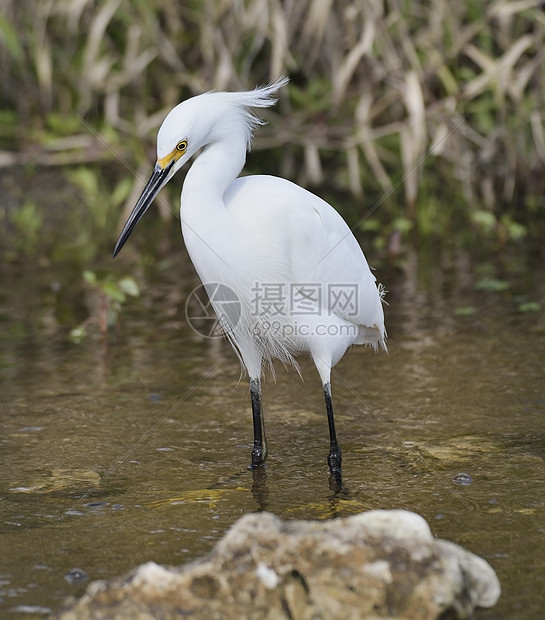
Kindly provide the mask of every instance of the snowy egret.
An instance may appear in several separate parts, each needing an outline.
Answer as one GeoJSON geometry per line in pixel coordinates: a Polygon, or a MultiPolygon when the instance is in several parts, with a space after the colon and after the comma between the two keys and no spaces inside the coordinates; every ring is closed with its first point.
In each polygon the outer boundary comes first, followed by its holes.
{"type": "Polygon", "coordinates": [[[254,129],[262,122],[251,109],[271,107],[276,101],[274,95],[289,79],[283,78],[267,86],[244,92],[210,92],[193,97],[177,105],[167,116],[159,130],[157,140],[157,161],[151,176],[121,233],[114,250],[115,257],[160,190],[191,157],[196,157],[184,180],[181,197],[181,222],[182,234],[191,260],[208,293],[213,308],[249,376],[254,435],[251,464],[254,469],[264,463],[267,453],[261,397],[261,377],[264,366],[276,359],[299,368],[294,357],[301,352],[310,353],[322,381],[330,436],[329,471],[340,474],[342,457],[336,436],[330,382],[331,368],[340,360],[349,346],[357,343],[386,348],[381,286],[377,285],[361,249],[348,226],[336,210],[317,196],[285,179],[264,175],[240,177],[254,129]],[[235,296],[238,304],[229,304],[235,296]]]}

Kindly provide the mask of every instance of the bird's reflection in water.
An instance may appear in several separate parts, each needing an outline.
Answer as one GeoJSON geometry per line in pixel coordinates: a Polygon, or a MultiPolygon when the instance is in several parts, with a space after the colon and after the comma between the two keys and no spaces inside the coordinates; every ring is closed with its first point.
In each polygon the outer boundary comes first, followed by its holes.
{"type": "Polygon", "coordinates": [[[330,469],[329,476],[329,487],[335,495],[342,491],[343,487],[342,474],[340,470],[336,470],[332,471],[330,469]]]}
{"type": "Polygon", "coordinates": [[[268,504],[269,494],[267,482],[267,474],[265,466],[262,465],[257,467],[252,468],[252,479],[253,479],[251,491],[252,495],[258,506],[258,510],[259,512],[267,510],[268,504]]]}
{"type": "MultiPolygon", "coordinates": [[[[269,492],[267,480],[267,470],[266,466],[259,466],[251,469],[252,475],[252,485],[251,489],[252,495],[258,507],[257,510],[259,512],[269,510],[269,492]]],[[[339,500],[346,499],[347,491],[343,489],[342,473],[339,469],[334,472],[329,471],[329,487],[333,494],[330,498],[332,505],[333,512],[332,517],[337,512],[335,507],[339,500]]]]}

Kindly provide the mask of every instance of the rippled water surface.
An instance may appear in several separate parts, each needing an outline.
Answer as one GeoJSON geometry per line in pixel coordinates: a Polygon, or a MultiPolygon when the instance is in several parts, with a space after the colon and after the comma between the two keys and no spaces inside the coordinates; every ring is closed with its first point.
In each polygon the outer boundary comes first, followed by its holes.
{"type": "MultiPolygon", "coordinates": [[[[147,560],[176,565],[203,555],[239,516],[262,508],[286,518],[327,518],[375,508],[406,508],[424,515],[436,536],[449,539],[486,558],[499,574],[504,596],[494,610],[479,612],[479,618],[538,618],[545,609],[545,359],[544,274],[520,262],[482,266],[461,256],[427,268],[414,256],[401,271],[388,270],[378,274],[389,288],[387,314],[389,355],[356,348],[334,369],[333,386],[339,438],[343,449],[344,488],[337,494],[329,488],[326,460],[328,445],[327,425],[317,373],[306,359],[301,363],[305,381],[278,367],[276,384],[269,377],[263,388],[270,456],[263,476],[254,478],[248,468],[252,434],[247,383],[239,380],[239,363],[226,343],[197,336],[189,327],[183,313],[187,294],[197,282],[182,253],[170,267],[137,275],[145,291],[126,305],[117,329],[105,341],[91,324],[88,338],[76,345],[68,341],[69,328],[96,312],[100,301],[76,279],[46,267],[3,269],[0,299],[0,451],[0,614],[35,615],[58,609],[67,595],[79,595],[91,580],[115,576],[147,560]]],[[[124,269],[131,273],[130,254],[124,269]]]]}

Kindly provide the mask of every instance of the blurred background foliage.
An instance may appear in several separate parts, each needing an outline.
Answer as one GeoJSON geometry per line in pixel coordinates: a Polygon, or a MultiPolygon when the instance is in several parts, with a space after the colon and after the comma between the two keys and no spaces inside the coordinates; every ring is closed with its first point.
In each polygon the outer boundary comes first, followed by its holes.
{"type": "MultiPolygon", "coordinates": [[[[545,14],[541,0],[424,0],[165,0],[0,0],[0,172],[3,257],[14,261],[23,253],[72,258],[86,264],[111,249],[120,225],[137,196],[153,164],[156,131],[169,109],[185,98],[212,89],[248,89],[286,74],[292,79],[275,109],[267,113],[268,125],[258,131],[246,170],[286,176],[326,197],[383,253],[394,252],[411,235],[442,240],[455,236],[469,243],[485,239],[497,246],[538,242],[545,228],[545,131],[545,14]],[[49,249],[45,250],[48,231],[52,231],[49,249]]],[[[159,227],[176,212],[180,185],[174,182],[158,203],[160,215],[151,227],[159,227]]]]}

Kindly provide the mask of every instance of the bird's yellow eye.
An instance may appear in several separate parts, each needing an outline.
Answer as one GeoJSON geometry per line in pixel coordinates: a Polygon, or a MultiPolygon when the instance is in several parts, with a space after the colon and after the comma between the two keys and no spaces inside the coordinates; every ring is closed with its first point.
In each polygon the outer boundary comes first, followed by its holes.
{"type": "Polygon", "coordinates": [[[181,140],[176,146],[176,150],[180,151],[181,152],[185,151],[187,149],[188,143],[186,140],[181,140]]]}

